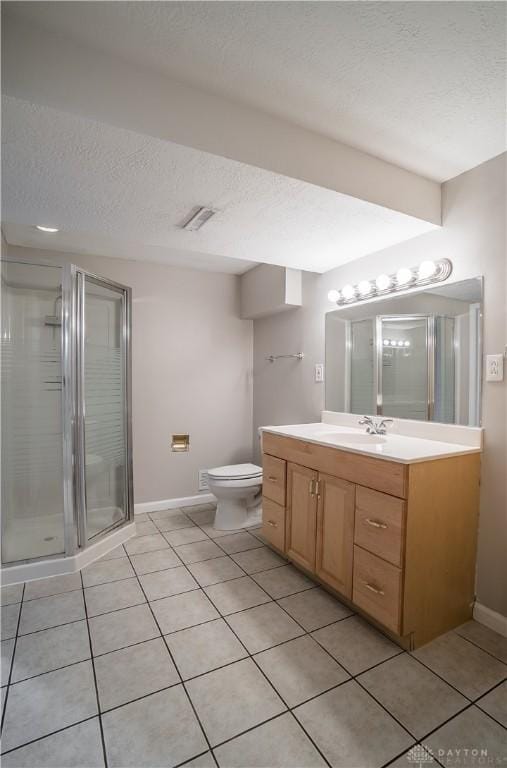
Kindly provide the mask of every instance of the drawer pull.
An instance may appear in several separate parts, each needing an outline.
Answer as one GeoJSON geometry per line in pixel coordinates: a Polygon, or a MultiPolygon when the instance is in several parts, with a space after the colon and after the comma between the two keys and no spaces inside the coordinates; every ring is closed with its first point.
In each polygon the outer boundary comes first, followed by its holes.
{"type": "Polygon", "coordinates": [[[268,520],[266,521],[268,525],[275,528],[277,527],[277,523],[271,520],[268,520]]]}
{"type": "Polygon", "coordinates": [[[388,525],[379,521],[370,519],[371,518],[365,518],[365,522],[369,525],[376,528],[381,529],[387,529],[388,525]]]}
{"type": "Polygon", "coordinates": [[[369,590],[381,596],[385,595],[384,591],[367,582],[363,582],[364,586],[369,590]]]}
{"type": "Polygon", "coordinates": [[[277,482],[278,480],[279,479],[275,476],[268,476],[268,478],[267,479],[272,482],[277,482]]]}

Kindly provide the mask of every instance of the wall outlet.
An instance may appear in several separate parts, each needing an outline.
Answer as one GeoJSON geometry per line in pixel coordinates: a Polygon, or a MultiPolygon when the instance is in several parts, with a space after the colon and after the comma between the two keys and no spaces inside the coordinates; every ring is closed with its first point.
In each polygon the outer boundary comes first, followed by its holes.
{"type": "Polygon", "coordinates": [[[486,382],[501,382],[504,378],[504,358],[502,354],[486,355],[486,382]]]}
{"type": "Polygon", "coordinates": [[[198,470],[198,491],[204,491],[209,490],[208,475],[207,470],[198,470]]]}
{"type": "Polygon", "coordinates": [[[322,363],[316,363],[314,369],[314,379],[316,383],[320,383],[324,382],[324,364],[322,363]]]}

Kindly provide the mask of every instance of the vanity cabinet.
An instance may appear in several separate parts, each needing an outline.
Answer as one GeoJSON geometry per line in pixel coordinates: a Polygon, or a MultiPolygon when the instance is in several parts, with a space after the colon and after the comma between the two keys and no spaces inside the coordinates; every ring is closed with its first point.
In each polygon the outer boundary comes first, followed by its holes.
{"type": "Polygon", "coordinates": [[[326,474],[319,474],[317,490],[318,503],[317,508],[316,563],[315,572],[318,578],[345,597],[350,598],[352,593],[354,517],[356,489],[354,484],[326,474]]]}
{"type": "Polygon", "coordinates": [[[298,439],[263,432],[263,467],[273,480],[265,478],[263,488],[263,537],[277,550],[387,632],[404,647],[412,650],[471,618],[473,606],[478,515],[480,455],[472,453],[407,464],[381,459],[298,439]]]}
{"type": "Polygon", "coordinates": [[[317,511],[317,493],[318,473],[300,465],[289,463],[287,474],[287,518],[286,551],[289,558],[311,572],[315,572],[317,511]]]}

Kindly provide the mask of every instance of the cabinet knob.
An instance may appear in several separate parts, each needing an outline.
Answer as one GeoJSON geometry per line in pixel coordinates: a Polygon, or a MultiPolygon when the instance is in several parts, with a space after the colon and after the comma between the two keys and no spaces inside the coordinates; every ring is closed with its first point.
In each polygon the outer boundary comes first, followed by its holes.
{"type": "Polygon", "coordinates": [[[268,476],[268,478],[267,479],[272,482],[276,482],[278,478],[274,476],[268,476]]]}
{"type": "Polygon", "coordinates": [[[387,529],[388,525],[382,522],[368,518],[366,518],[365,521],[367,524],[373,527],[380,529],[387,529]]]}
{"type": "Polygon", "coordinates": [[[363,582],[364,586],[369,590],[373,592],[378,595],[382,596],[385,594],[383,590],[367,582],[363,582]]]}
{"type": "Polygon", "coordinates": [[[271,520],[267,520],[266,523],[272,527],[276,528],[277,527],[277,523],[271,520]]]}

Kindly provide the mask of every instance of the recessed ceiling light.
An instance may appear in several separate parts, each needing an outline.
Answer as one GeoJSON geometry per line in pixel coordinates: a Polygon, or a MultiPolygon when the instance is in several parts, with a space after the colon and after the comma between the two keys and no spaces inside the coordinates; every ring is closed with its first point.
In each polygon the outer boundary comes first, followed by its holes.
{"type": "Polygon", "coordinates": [[[59,229],[57,228],[44,226],[40,225],[36,225],[36,229],[43,232],[48,233],[55,233],[59,231],[59,229]]]}

